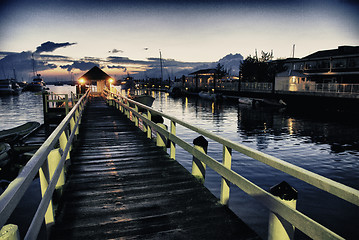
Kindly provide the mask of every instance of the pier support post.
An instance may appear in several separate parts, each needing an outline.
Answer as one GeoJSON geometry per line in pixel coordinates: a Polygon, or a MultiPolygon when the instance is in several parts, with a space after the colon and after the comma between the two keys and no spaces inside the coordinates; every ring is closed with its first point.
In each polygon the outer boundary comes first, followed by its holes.
{"type": "MultiPolygon", "coordinates": [[[[268,240],[273,240],[277,239],[286,240],[290,240],[294,239],[294,232],[295,228],[288,222],[284,219],[278,215],[270,211],[269,217],[268,236],[268,240]]],[[[295,209],[296,207],[297,195],[297,191],[286,182],[284,181],[270,188],[269,192],[278,198],[284,203],[289,206],[295,209]]]]}
{"type": "MultiPolygon", "coordinates": [[[[230,186],[229,188],[230,183],[228,180],[223,177],[222,178],[221,183],[220,202],[220,203],[224,205],[228,205],[229,198],[230,192],[230,186]]],[[[223,164],[226,168],[231,169],[232,151],[232,149],[224,145],[223,146],[223,164]]]]}
{"type": "Polygon", "coordinates": [[[20,236],[18,226],[13,224],[8,224],[3,226],[0,231],[0,239],[9,240],[20,240],[20,236]]]}
{"type": "MultiPolygon", "coordinates": [[[[205,177],[206,165],[200,160],[194,157],[193,156],[192,167],[192,175],[194,176],[203,183],[204,183],[205,177]]],[[[200,136],[193,140],[194,148],[204,153],[207,153],[208,143],[208,141],[202,136],[200,136]]]]}

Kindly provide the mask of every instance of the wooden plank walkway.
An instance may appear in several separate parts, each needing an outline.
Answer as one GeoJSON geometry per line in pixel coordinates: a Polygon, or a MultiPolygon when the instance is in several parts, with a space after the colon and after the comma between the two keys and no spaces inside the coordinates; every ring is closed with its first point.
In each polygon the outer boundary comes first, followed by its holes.
{"type": "Polygon", "coordinates": [[[82,121],[81,136],[69,170],[68,182],[65,188],[56,223],[51,232],[50,239],[189,239],[258,239],[260,238],[226,207],[219,204],[217,199],[185,169],[178,163],[172,160],[137,128],[118,112],[111,109],[106,105],[102,99],[95,98],[88,105],[82,121]]]}

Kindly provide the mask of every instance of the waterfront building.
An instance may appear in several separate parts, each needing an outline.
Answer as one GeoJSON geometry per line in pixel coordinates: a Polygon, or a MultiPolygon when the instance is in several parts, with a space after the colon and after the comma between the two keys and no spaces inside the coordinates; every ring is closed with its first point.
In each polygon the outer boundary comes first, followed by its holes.
{"type": "Polygon", "coordinates": [[[340,46],[336,49],[324,50],[318,51],[300,59],[296,58],[292,58],[284,60],[284,66],[289,70],[277,74],[275,80],[275,91],[302,92],[309,92],[313,93],[318,92],[324,92],[334,94],[342,93],[349,94],[359,94],[359,46],[340,46]]]}

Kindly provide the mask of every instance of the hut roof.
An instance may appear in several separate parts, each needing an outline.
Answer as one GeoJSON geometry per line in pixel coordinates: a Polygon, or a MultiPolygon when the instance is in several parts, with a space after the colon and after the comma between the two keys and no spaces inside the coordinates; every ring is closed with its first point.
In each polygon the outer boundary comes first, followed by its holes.
{"type": "Polygon", "coordinates": [[[201,69],[203,70],[199,70],[195,72],[188,74],[191,75],[199,75],[208,74],[212,74],[216,73],[216,69],[201,69]]]}
{"type": "Polygon", "coordinates": [[[103,71],[99,68],[96,66],[90,69],[90,70],[80,77],[81,78],[83,78],[87,80],[94,81],[106,80],[112,77],[110,76],[103,71]]]}

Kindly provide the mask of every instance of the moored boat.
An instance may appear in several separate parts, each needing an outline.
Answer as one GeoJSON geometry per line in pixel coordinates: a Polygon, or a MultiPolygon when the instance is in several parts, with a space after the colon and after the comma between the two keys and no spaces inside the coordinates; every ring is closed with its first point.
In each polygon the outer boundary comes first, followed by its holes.
{"type": "Polygon", "coordinates": [[[3,167],[9,162],[10,158],[9,152],[11,148],[9,144],[7,143],[0,143],[0,170],[3,167]]]}
{"type": "Polygon", "coordinates": [[[0,131],[0,142],[6,142],[10,144],[13,144],[20,140],[24,138],[40,127],[40,123],[38,122],[28,122],[24,124],[13,128],[0,131]]]}
{"type": "Polygon", "coordinates": [[[219,98],[220,96],[220,95],[213,93],[201,91],[201,92],[198,93],[198,96],[204,99],[211,100],[215,100],[219,98]]]}
{"type": "Polygon", "coordinates": [[[46,90],[46,84],[41,77],[40,73],[39,75],[38,73],[36,77],[34,77],[33,81],[29,84],[28,85],[26,89],[33,92],[38,92],[46,90]]]}
{"type": "Polygon", "coordinates": [[[253,103],[253,99],[245,97],[239,97],[238,99],[238,103],[248,105],[252,105],[253,103]]]}
{"type": "Polygon", "coordinates": [[[0,95],[17,95],[21,93],[22,89],[17,83],[15,80],[11,79],[1,79],[0,82],[0,95]]]}
{"type": "Polygon", "coordinates": [[[130,96],[130,99],[145,105],[151,107],[155,99],[155,98],[151,97],[153,96],[147,95],[133,95],[135,96],[130,96]]]}

